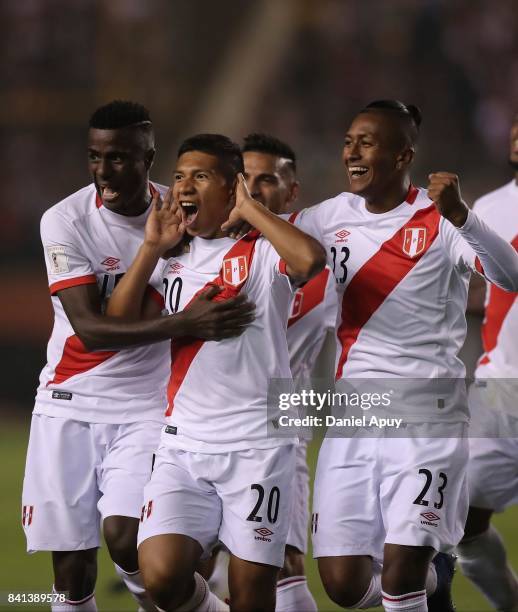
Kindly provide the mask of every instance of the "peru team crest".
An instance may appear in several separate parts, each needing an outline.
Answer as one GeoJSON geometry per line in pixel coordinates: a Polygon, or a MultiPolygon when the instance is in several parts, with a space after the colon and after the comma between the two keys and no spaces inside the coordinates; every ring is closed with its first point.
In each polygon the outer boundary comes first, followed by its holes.
{"type": "Polygon", "coordinates": [[[292,303],[291,312],[289,316],[290,319],[299,316],[302,310],[302,306],[304,297],[304,293],[302,289],[299,289],[295,292],[292,303]]]}
{"type": "Polygon", "coordinates": [[[424,251],[426,244],[426,239],[427,231],[425,227],[414,227],[412,228],[406,228],[404,233],[402,249],[405,254],[412,258],[413,258],[420,254],[424,251]]]}
{"type": "Polygon", "coordinates": [[[248,266],[246,257],[242,255],[230,258],[223,260],[223,279],[225,283],[235,287],[237,287],[243,283],[248,277],[248,266]]]}

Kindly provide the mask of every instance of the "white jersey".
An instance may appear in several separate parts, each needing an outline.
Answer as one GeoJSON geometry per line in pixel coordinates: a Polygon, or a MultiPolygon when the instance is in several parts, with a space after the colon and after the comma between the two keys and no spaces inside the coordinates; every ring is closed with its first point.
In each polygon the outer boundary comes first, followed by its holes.
{"type": "MultiPolygon", "coordinates": [[[[482,327],[482,339],[484,352],[479,361],[475,374],[476,378],[518,378],[518,308],[517,293],[506,292],[494,285],[488,283],[487,287],[485,307],[485,315],[482,327]]],[[[473,210],[495,231],[518,250],[518,186],[514,180],[509,183],[477,200],[473,210]]]]}
{"type": "MultiPolygon", "coordinates": [[[[326,248],[329,264],[333,270],[337,286],[339,305],[336,332],[337,340],[336,379],[362,378],[462,379],[466,370],[458,355],[466,333],[465,310],[470,272],[475,269],[482,270],[476,254],[457,229],[440,215],[424,190],[411,187],[406,200],[396,208],[384,214],[375,214],[368,211],[364,199],[349,193],[343,193],[314,207],[303,210],[294,223],[318,239],[326,248]]],[[[430,405],[440,408],[438,419],[467,420],[467,408],[464,387],[458,386],[445,399],[430,405]],[[452,414],[456,407],[462,412],[452,414]]],[[[423,392],[434,398],[436,393],[431,382],[429,387],[416,386],[411,392],[423,392]]],[[[432,419],[432,413],[427,412],[427,418],[432,419]]],[[[471,217],[466,226],[474,222],[471,217]]]]}
{"type": "Polygon", "coordinates": [[[250,234],[237,242],[229,238],[207,240],[197,236],[191,241],[189,252],[168,260],[164,270],[165,305],[169,312],[182,311],[199,291],[214,283],[224,288],[216,299],[227,299],[242,290],[256,306],[256,319],[240,337],[214,342],[173,340],[171,376],[168,389],[167,425],[162,436],[163,443],[185,450],[212,453],[250,448],[268,448],[293,443],[294,439],[267,437],[267,392],[270,379],[291,379],[290,365],[285,333],[289,307],[293,292],[282,261],[269,242],[250,234]]]}
{"type": "Polygon", "coordinates": [[[294,380],[306,380],[310,377],[323,344],[327,331],[335,329],[337,310],[337,302],[334,276],[327,266],[323,271],[306,283],[295,292],[291,305],[287,328],[287,340],[290,357],[290,365],[294,380]]]}
{"type": "MultiPolygon", "coordinates": [[[[327,330],[335,330],[338,305],[334,278],[328,266],[323,271],[295,291],[291,304],[287,328],[287,340],[290,357],[290,366],[294,380],[308,380],[310,377],[324,342],[327,330]]],[[[290,223],[294,222],[299,212],[279,214],[279,216],[290,223]]]]}
{"type": "MultiPolygon", "coordinates": [[[[145,222],[151,209],[136,217],[124,216],[113,212],[104,207],[92,184],[66,198],[45,212],[41,222],[41,234],[55,319],[47,350],[47,363],[40,376],[35,412],[88,422],[120,424],[142,420],[162,420],[166,386],[170,362],[169,342],[119,350],[104,350],[89,352],[74,331],[57,294],[60,290],[84,284],[97,284],[103,304],[110,295],[115,285],[131,264],[143,239],[145,222]]],[[[150,281],[150,292],[162,303],[160,265],[150,281]]],[[[166,192],[163,186],[155,186],[162,193],[166,192]]]]}

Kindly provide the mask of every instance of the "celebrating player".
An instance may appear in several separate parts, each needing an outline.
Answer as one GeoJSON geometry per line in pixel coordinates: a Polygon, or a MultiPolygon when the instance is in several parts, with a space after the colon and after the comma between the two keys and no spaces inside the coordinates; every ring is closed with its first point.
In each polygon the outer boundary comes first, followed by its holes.
{"type": "MultiPolygon", "coordinates": [[[[105,301],[132,261],[142,240],[152,195],[165,189],[148,181],[155,151],[152,126],[147,109],[135,103],[116,101],[97,109],[91,117],[88,141],[89,168],[94,182],[54,206],[44,214],[40,227],[56,322],[48,346],[48,362],[41,375],[31,427],[23,491],[23,522],[29,552],[43,550],[52,551],[56,591],[64,591],[75,610],[95,610],[96,550],[100,543],[99,522],[102,517],[105,538],[116,568],[135,597],[146,610],[154,608],[144,592],[138,570],[136,542],[144,486],[151,472],[152,454],[158,443],[168,372],[169,338],[185,335],[218,340],[240,334],[253,317],[253,307],[240,296],[221,305],[209,300],[218,292],[214,289],[196,299],[184,313],[155,318],[129,323],[103,315],[105,301]]],[[[147,290],[161,304],[162,278],[154,274],[147,290]]]]}
{"type": "Polygon", "coordinates": [[[219,540],[230,550],[229,579],[231,608],[237,610],[274,610],[277,572],[282,565],[289,522],[295,451],[292,438],[267,437],[266,398],[269,378],[291,378],[285,330],[292,293],[290,280],[296,283],[307,281],[324,267],[325,257],[322,247],[315,240],[275,215],[249,196],[242,174],[242,157],[239,147],[223,136],[208,134],[189,138],[179,148],[173,186],[162,204],[157,202],[148,220],[145,239],[132,266],[113,292],[108,308],[109,314],[131,319],[140,319],[146,284],[161,255],[175,246],[176,254],[164,265],[164,299],[169,312],[181,312],[200,291],[213,284],[224,288],[216,299],[225,299],[245,289],[257,306],[256,320],[239,339],[211,345],[199,341],[173,342],[171,375],[168,387],[167,424],[163,431],[151,480],[146,486],[139,533],[139,561],[145,584],[157,605],[164,609],[213,610],[218,604],[202,577],[195,573],[196,563],[219,540]],[[237,241],[224,237],[224,230],[241,219],[256,227],[266,238],[251,234],[237,241]],[[188,245],[182,240],[185,232],[190,238],[188,245]]]}
{"type": "MultiPolygon", "coordinates": [[[[476,381],[470,390],[469,400],[475,432],[470,439],[470,460],[468,466],[468,480],[470,504],[464,537],[458,548],[459,560],[462,571],[484,594],[496,610],[518,610],[518,579],[507,562],[504,545],[495,527],[491,525],[491,516],[518,502],[518,443],[516,429],[518,413],[516,406],[518,367],[517,339],[518,335],[518,311],[517,294],[506,293],[496,286],[488,284],[482,333],[484,353],[480,359],[475,374],[476,381]]],[[[511,182],[479,199],[474,206],[475,213],[502,237],[518,249],[518,115],[510,132],[510,165],[515,171],[515,177],[511,182]]]]}
{"type": "MultiPolygon", "coordinates": [[[[299,289],[294,296],[288,321],[287,336],[291,371],[294,379],[308,381],[313,371],[316,360],[321,350],[328,330],[334,330],[337,306],[334,278],[327,268],[299,289]]],[[[296,157],[291,147],[271,136],[263,134],[250,134],[244,139],[243,154],[246,181],[252,197],[274,213],[284,215],[294,206],[299,190],[299,184],[296,177],[296,157]]],[[[296,461],[296,477],[293,495],[293,504],[285,554],[285,560],[277,587],[277,601],[276,608],[278,612],[301,611],[310,612],[316,609],[316,604],[307,586],[304,565],[304,556],[307,551],[307,534],[309,514],[309,475],[306,459],[306,442],[302,439],[297,446],[296,461]]]]}
{"type": "MultiPolygon", "coordinates": [[[[460,195],[457,176],[446,172],[431,174],[428,191],[412,186],[409,176],[419,131],[420,111],[391,100],[371,103],[355,117],[345,137],[343,157],[353,193],[344,193],[302,212],[295,222],[325,244],[341,298],[341,313],[338,323],[337,379],[372,378],[463,379],[465,370],[457,355],[465,334],[465,309],[470,271],[483,269],[486,279],[507,290],[518,290],[518,256],[509,245],[467,209],[460,195]]],[[[385,610],[452,610],[447,576],[438,575],[430,562],[437,551],[449,552],[461,539],[467,508],[466,471],[468,444],[465,432],[467,415],[452,392],[425,409],[421,401],[436,397],[418,388],[420,399],[413,407],[430,433],[423,440],[419,423],[406,422],[405,439],[367,430],[349,438],[325,438],[318,459],[313,510],[314,551],[325,587],[332,599],[344,607],[367,608],[383,603],[385,610]]],[[[447,557],[441,554],[435,566],[446,566],[447,557]]]]}

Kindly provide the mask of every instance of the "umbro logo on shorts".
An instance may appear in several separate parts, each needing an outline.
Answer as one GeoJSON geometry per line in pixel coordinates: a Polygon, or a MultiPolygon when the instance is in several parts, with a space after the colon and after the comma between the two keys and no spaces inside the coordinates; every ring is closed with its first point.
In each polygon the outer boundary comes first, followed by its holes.
{"type": "Polygon", "coordinates": [[[151,500],[146,504],[144,504],[142,508],[140,522],[143,522],[151,515],[153,506],[153,500],[151,500]]]}
{"type": "Polygon", "coordinates": [[[121,259],[114,257],[106,257],[101,263],[102,266],[105,266],[106,271],[111,271],[119,269],[121,267],[118,265],[121,259]]]}
{"type": "Polygon", "coordinates": [[[430,511],[428,512],[421,513],[421,515],[425,520],[420,522],[423,524],[433,526],[437,526],[437,521],[439,521],[440,517],[433,512],[430,511]]]}
{"type": "Polygon", "coordinates": [[[266,527],[262,527],[254,530],[259,535],[255,536],[255,540],[265,541],[267,542],[271,542],[271,539],[267,536],[271,536],[275,533],[273,532],[266,527]]]}
{"type": "Polygon", "coordinates": [[[347,238],[350,234],[349,230],[343,229],[335,233],[336,238],[335,242],[345,242],[347,238]]]}
{"type": "Polygon", "coordinates": [[[34,506],[30,505],[31,506],[25,505],[24,504],[22,511],[22,526],[27,527],[31,525],[33,517],[34,506]]]}

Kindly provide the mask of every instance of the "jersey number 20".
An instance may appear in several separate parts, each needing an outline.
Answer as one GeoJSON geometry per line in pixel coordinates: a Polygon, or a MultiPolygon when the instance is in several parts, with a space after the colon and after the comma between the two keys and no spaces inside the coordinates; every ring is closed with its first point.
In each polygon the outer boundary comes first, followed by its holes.
{"type": "MultiPolygon", "coordinates": [[[[280,492],[278,487],[274,486],[269,492],[267,505],[267,518],[270,523],[274,523],[277,521],[279,508],[280,496],[280,492]]],[[[265,496],[265,491],[263,486],[259,484],[252,484],[251,489],[257,491],[258,495],[257,501],[252,511],[247,518],[248,521],[263,522],[263,517],[257,514],[261,509],[265,496]]]]}

